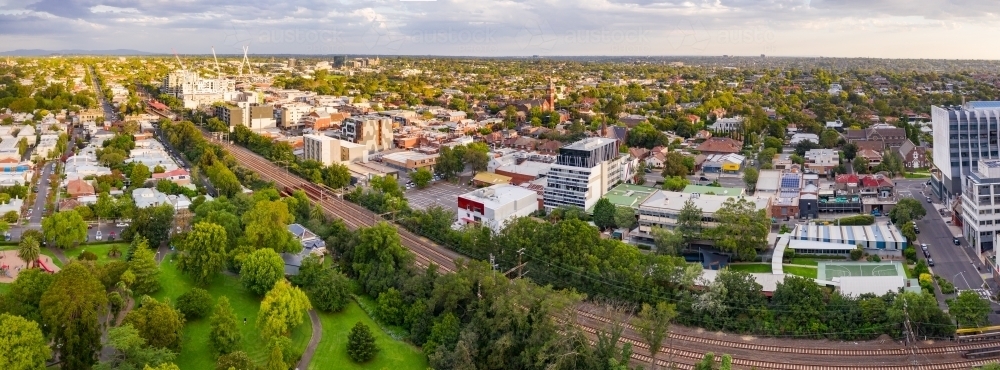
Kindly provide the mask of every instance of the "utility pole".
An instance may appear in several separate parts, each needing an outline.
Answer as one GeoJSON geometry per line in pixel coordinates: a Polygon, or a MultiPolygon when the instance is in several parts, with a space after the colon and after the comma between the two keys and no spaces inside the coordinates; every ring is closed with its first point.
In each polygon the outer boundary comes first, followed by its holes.
{"type": "Polygon", "coordinates": [[[904,314],[905,318],[904,325],[904,329],[905,343],[906,347],[910,348],[911,356],[911,364],[914,369],[917,369],[918,362],[915,350],[916,340],[915,335],[913,332],[912,327],[908,313],[908,307],[907,302],[904,298],[904,314]]]}

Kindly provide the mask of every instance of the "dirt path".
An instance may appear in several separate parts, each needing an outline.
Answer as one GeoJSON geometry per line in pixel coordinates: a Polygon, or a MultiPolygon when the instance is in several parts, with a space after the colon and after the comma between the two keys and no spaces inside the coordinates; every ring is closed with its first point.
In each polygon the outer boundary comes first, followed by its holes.
{"type": "Polygon", "coordinates": [[[70,262],[62,250],[58,248],[45,247],[45,249],[52,253],[64,266],[70,262]]]}
{"type": "Polygon", "coordinates": [[[306,370],[308,367],[310,362],[322,337],[322,325],[316,311],[313,309],[309,311],[309,315],[312,325],[312,333],[311,338],[295,370],[306,370]]]}

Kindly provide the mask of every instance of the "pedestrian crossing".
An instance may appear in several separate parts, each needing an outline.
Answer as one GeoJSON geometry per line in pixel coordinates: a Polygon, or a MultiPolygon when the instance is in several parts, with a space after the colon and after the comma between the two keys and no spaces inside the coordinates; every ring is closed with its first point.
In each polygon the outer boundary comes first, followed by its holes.
{"type": "MultiPolygon", "coordinates": [[[[974,292],[982,298],[982,299],[993,302],[994,301],[992,296],[988,290],[979,288],[980,289],[969,289],[969,290],[974,292]]],[[[960,293],[966,290],[960,290],[959,293],[960,293]]]]}

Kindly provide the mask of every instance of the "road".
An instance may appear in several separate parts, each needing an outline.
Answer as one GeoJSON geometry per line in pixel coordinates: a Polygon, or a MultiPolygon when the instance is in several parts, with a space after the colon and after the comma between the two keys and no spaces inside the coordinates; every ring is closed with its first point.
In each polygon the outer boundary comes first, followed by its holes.
{"type": "MultiPolygon", "coordinates": [[[[928,194],[934,202],[940,202],[932,194],[928,188],[926,192],[913,192],[914,197],[921,201],[927,214],[923,219],[916,222],[922,233],[918,235],[918,243],[927,243],[931,258],[935,262],[935,266],[930,268],[933,274],[939,275],[952,283],[959,290],[978,289],[991,280],[986,278],[988,269],[981,263],[974,250],[968,245],[964,239],[960,238],[960,245],[955,245],[953,241],[955,236],[933,204],[925,201],[928,194]]],[[[942,308],[947,308],[945,300],[955,295],[938,295],[938,301],[942,308]]],[[[990,321],[995,324],[1000,323],[1000,315],[990,314],[990,321]]],[[[989,291],[996,292],[996,284],[989,282],[989,291]]],[[[994,312],[1000,309],[1000,305],[993,303],[994,312]]],[[[918,259],[925,259],[922,253],[918,253],[918,259]]]]}

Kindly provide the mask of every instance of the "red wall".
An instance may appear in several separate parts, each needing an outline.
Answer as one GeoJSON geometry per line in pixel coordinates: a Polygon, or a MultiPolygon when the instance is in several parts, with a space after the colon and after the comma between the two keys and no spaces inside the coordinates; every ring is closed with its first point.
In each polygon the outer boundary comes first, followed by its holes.
{"type": "Polygon", "coordinates": [[[461,209],[467,209],[480,214],[484,214],[484,204],[470,200],[462,197],[458,197],[458,207],[461,209]]]}

